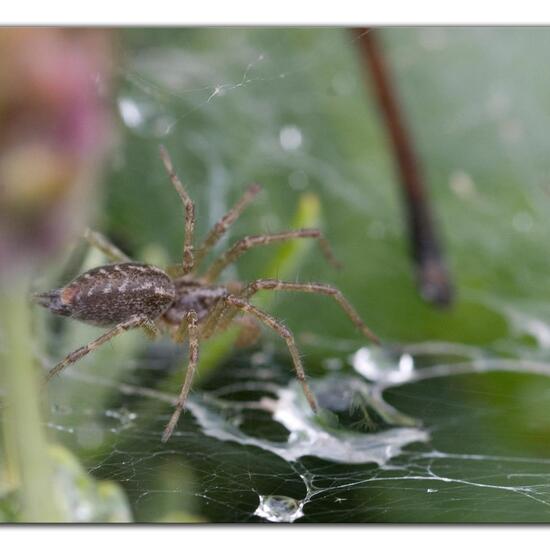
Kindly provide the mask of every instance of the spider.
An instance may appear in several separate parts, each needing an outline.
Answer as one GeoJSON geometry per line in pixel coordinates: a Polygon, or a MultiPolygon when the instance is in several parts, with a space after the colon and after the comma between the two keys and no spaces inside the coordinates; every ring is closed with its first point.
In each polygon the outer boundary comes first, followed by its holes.
{"type": "Polygon", "coordinates": [[[101,234],[87,230],[85,236],[89,243],[102,251],[111,263],[88,270],[61,288],[33,295],[35,302],[54,313],[97,326],[110,328],[96,339],[70,353],[48,372],[46,381],[121,333],[140,327],[153,336],[166,331],[178,344],[188,340],[188,365],[174,411],[162,435],[163,444],[169,440],[185,407],[186,401],[199,360],[199,342],[229,327],[239,313],[250,316],[273,330],[285,341],[291,356],[296,374],[313,413],[318,409],[316,400],[308,385],[299,352],[292,333],[282,322],[250,303],[250,298],[260,290],[292,291],[327,295],[334,299],[360,331],[375,343],[379,341],[338,289],[326,284],[289,282],[273,279],[260,279],[247,284],[239,282],[220,284],[215,282],[223,270],[252,248],[295,239],[316,239],[328,263],[337,265],[328,242],[317,229],[302,229],[262,235],[244,237],[219,256],[199,275],[201,264],[209,252],[257,195],[261,188],[256,184],[250,186],[236,204],[215,224],[199,247],[194,248],[195,205],[177,176],[165,147],[160,147],[160,155],[169,177],[183,204],[185,224],[182,262],[174,268],[164,270],[152,265],[134,262],[101,234]]]}

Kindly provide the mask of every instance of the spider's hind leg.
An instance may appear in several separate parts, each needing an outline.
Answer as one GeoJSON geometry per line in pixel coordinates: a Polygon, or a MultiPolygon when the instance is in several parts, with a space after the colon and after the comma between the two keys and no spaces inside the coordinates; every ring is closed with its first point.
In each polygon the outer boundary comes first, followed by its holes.
{"type": "Polygon", "coordinates": [[[242,294],[242,297],[248,300],[256,293],[261,290],[282,291],[288,291],[317,294],[325,295],[331,297],[338,305],[356,327],[368,338],[373,342],[377,344],[381,343],[379,339],[364,322],[351,304],[344,296],[340,290],[330,285],[322,283],[298,283],[281,281],[276,279],[259,279],[249,284],[242,294]]]}
{"type": "Polygon", "coordinates": [[[313,412],[317,412],[318,408],[317,402],[307,382],[299,351],[295,342],[292,332],[282,323],[267,313],[263,311],[244,300],[235,296],[231,295],[226,298],[226,303],[257,318],[261,322],[276,332],[279,336],[285,340],[289,351],[292,358],[296,375],[302,387],[303,392],[313,412]]]}
{"type": "Polygon", "coordinates": [[[120,323],[105,333],[89,343],[68,354],[65,358],[49,371],[45,380],[47,382],[53,377],[58,374],[66,367],[76,362],[116,336],[133,328],[139,327],[147,322],[146,318],[136,314],[126,321],[120,323]]]}

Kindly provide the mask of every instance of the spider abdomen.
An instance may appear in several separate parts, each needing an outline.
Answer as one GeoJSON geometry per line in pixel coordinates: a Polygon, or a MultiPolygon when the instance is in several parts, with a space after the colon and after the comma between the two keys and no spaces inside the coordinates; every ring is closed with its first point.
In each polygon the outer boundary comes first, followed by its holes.
{"type": "Polygon", "coordinates": [[[146,264],[130,262],[103,266],[89,270],[76,278],[63,288],[35,296],[36,301],[54,313],[70,317],[96,326],[108,326],[125,321],[136,315],[141,315],[150,320],[154,320],[161,316],[172,303],[176,295],[174,284],[171,278],[159,268],[146,264]]]}

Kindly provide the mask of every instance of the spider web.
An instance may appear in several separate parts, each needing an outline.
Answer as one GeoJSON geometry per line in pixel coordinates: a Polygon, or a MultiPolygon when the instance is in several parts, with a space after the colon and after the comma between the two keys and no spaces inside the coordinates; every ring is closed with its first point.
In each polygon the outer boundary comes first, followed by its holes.
{"type": "MultiPolygon", "coordinates": [[[[392,352],[363,347],[349,355],[349,364],[311,382],[323,411],[314,418],[296,381],[283,382],[291,368],[269,349],[230,359],[222,377],[216,376],[207,389],[193,394],[185,414],[168,446],[158,440],[177,396],[135,384],[117,382],[74,371],[66,379],[63,391],[78,393],[78,385],[95,385],[110,389],[116,406],[105,409],[54,407],[50,428],[69,444],[95,448],[109,445],[111,451],[88,457],[89,471],[99,478],[117,480],[128,493],[138,520],[156,520],[150,514],[165,501],[212,521],[227,522],[257,521],[290,522],[300,519],[313,522],[402,521],[410,522],[487,521],[547,521],[550,503],[549,458],[525,452],[523,447],[532,429],[514,431],[508,419],[518,411],[516,390],[498,396],[499,405],[478,399],[484,388],[498,387],[502,376],[509,386],[537,386],[542,397],[550,390],[550,364],[538,359],[513,359],[473,347],[438,342],[412,345],[392,352]],[[495,435],[494,425],[506,426],[495,435]],[[160,409],[155,417],[149,412],[160,409]]],[[[182,361],[179,353],[163,358],[168,364],[182,361]]],[[[136,376],[135,363],[129,369],[136,376]]]]}
{"type": "MultiPolygon", "coordinates": [[[[550,514],[550,467],[548,405],[550,386],[550,311],[544,307],[549,257],[534,243],[548,233],[547,160],[535,136],[545,128],[533,97],[546,94],[550,84],[541,78],[531,98],[522,97],[522,84],[537,67],[533,39],[544,52],[549,33],[442,29],[401,29],[386,33],[388,48],[402,88],[414,91],[403,96],[431,177],[441,182],[432,189],[459,279],[460,301],[452,314],[433,313],[416,300],[402,243],[403,236],[386,145],[363,86],[349,37],[341,30],[199,30],[131,31],[125,36],[129,59],[119,68],[123,83],[116,103],[127,133],[106,197],[111,230],[145,256],[164,259],[164,250],[146,249],[148,242],[161,242],[174,258],[181,248],[181,216],[165,185],[161,167],[153,159],[160,140],[178,152],[177,164],[200,210],[199,234],[220,217],[248,180],[264,181],[268,197],[259,202],[257,217],[244,217],[236,231],[245,234],[285,229],[291,217],[289,198],[311,190],[323,199],[325,225],[349,269],[341,275],[332,274],[310,255],[295,273],[296,280],[325,280],[337,283],[391,344],[385,351],[365,347],[330,304],[314,310],[300,300],[276,299],[272,305],[277,315],[294,328],[323,413],[313,418],[293,376],[281,342],[264,336],[259,347],[226,356],[220,368],[200,372],[189,405],[168,445],[159,443],[178,388],[186,352],[165,342],[143,345],[139,336],[127,334],[65,374],[53,387],[49,428],[58,440],[77,453],[92,476],[118,482],[128,496],[135,521],[290,522],[547,522],[550,514]],[[520,78],[506,63],[521,59],[520,78]],[[467,144],[488,142],[489,146],[471,151],[467,144]],[[527,140],[524,127],[534,128],[534,141],[527,140]],[[139,177],[141,193],[132,192],[139,177]],[[471,62],[477,78],[469,79],[471,62]]],[[[90,328],[65,325],[52,356],[90,339],[90,328]]],[[[238,267],[242,279],[257,278],[268,257],[260,251],[238,267]]]]}

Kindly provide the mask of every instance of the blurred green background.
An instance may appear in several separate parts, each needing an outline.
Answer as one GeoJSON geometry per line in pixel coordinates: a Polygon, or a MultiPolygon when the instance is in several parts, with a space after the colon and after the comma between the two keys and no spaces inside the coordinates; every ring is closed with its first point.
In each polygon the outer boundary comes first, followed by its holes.
{"type": "MultiPolygon", "coordinates": [[[[550,342],[549,308],[550,162],[547,143],[550,124],[550,75],[546,69],[550,30],[542,28],[398,28],[379,31],[403,107],[419,153],[458,297],[450,310],[438,310],[420,300],[415,287],[396,173],[388,140],[351,32],[345,29],[136,29],[116,31],[115,140],[93,226],[107,233],[129,256],[165,265],[179,260],[183,231],[182,209],[159,160],[158,147],[162,142],[171,153],[178,173],[197,205],[199,237],[221,216],[251,182],[261,182],[264,192],[234,227],[225,245],[245,235],[281,231],[293,225],[298,214],[317,221],[345,267],[334,272],[314,247],[300,248],[286,265],[279,247],[250,251],[227,276],[251,280],[280,268],[289,280],[329,282],[340,288],[374,331],[390,344],[442,342],[465,345],[461,352],[412,353],[417,368],[487,357],[517,361],[517,372],[449,376],[390,389],[384,396],[395,408],[423,422],[431,439],[409,446],[386,465],[334,463],[316,456],[288,462],[264,449],[208,436],[190,413],[185,414],[173,439],[164,447],[158,440],[172,407],[156,396],[132,395],[121,383],[177,393],[185,351],[164,342],[147,343],[141,334],[126,334],[71,369],[79,371],[51,384],[48,429],[50,436],[72,451],[93,478],[116,482],[127,500],[126,515],[135,521],[263,521],[255,511],[262,495],[282,495],[303,506],[303,522],[473,522],[548,521],[550,510],[550,379],[521,372],[520,360],[548,361],[550,342]],[[309,193],[318,198],[321,212],[311,214],[303,204],[309,193]]],[[[365,344],[339,309],[323,297],[278,294],[269,301],[269,310],[295,331],[311,378],[358,376],[350,366],[350,355],[365,344]]],[[[193,398],[201,402],[202,391],[218,392],[237,384],[236,399],[247,399],[246,382],[267,380],[282,386],[292,381],[291,366],[282,343],[267,332],[255,349],[227,353],[205,365],[194,387],[193,398]]],[[[39,345],[53,361],[96,335],[99,331],[34,311],[39,345]]],[[[236,410],[215,403],[224,424],[269,441],[284,441],[287,433],[264,412],[236,410]]],[[[55,286],[103,259],[76,246],[38,282],[55,286]]],[[[372,409],[367,433],[379,433],[385,427],[372,409]]]]}

